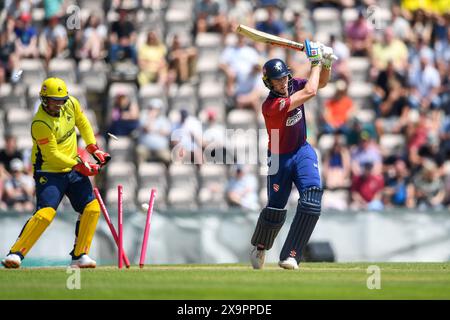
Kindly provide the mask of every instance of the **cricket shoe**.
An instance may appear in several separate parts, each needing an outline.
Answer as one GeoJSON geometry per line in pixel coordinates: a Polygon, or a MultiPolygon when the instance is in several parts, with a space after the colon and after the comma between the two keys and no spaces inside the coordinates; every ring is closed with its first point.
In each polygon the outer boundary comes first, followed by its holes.
{"type": "Polygon", "coordinates": [[[285,260],[281,261],[278,263],[281,268],[290,270],[297,269],[299,268],[298,264],[295,258],[291,257],[290,257],[285,260]]]}
{"type": "Polygon", "coordinates": [[[252,250],[250,254],[250,258],[252,265],[254,269],[262,269],[264,266],[265,260],[265,256],[266,250],[257,250],[257,249],[256,245],[252,250]]]}
{"type": "Polygon", "coordinates": [[[96,266],[96,261],[90,258],[88,255],[85,254],[80,257],[81,258],[76,259],[72,259],[71,266],[70,264],[71,267],[86,268],[95,268],[96,266]]]}
{"type": "Polygon", "coordinates": [[[21,264],[21,259],[19,255],[15,254],[9,254],[1,261],[2,265],[6,268],[19,268],[21,264]]]}

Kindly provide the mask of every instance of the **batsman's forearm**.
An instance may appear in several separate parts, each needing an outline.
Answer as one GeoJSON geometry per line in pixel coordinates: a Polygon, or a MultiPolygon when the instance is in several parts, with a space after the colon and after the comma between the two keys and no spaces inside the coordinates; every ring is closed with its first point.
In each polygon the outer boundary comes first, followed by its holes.
{"type": "Polygon", "coordinates": [[[328,83],[330,79],[331,74],[331,70],[326,68],[322,68],[320,73],[319,84],[319,88],[321,88],[325,87],[328,83]]]}
{"type": "Polygon", "coordinates": [[[314,96],[317,92],[319,85],[320,75],[321,71],[321,67],[319,66],[315,66],[311,68],[311,70],[310,75],[307,82],[305,86],[305,89],[309,92],[313,93],[314,96]]]}

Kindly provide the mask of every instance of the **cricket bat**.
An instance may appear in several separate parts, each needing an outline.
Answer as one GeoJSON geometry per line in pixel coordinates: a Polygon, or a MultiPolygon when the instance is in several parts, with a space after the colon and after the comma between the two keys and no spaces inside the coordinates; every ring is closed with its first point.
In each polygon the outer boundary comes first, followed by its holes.
{"type": "Polygon", "coordinates": [[[304,51],[305,47],[303,43],[299,43],[291,40],[286,39],[270,34],[266,33],[241,24],[237,27],[236,32],[257,42],[267,43],[272,45],[289,48],[300,51],[304,51]]]}

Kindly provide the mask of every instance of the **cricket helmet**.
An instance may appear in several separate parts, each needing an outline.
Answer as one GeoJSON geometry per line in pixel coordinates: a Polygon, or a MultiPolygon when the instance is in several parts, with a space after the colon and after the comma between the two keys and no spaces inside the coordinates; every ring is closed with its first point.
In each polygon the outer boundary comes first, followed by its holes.
{"type": "Polygon", "coordinates": [[[263,78],[262,78],[265,85],[265,86],[271,90],[273,89],[273,85],[272,85],[270,80],[273,79],[279,79],[288,76],[290,80],[292,77],[290,69],[288,67],[283,60],[275,58],[268,61],[264,64],[263,69],[263,78]]]}
{"type": "Polygon", "coordinates": [[[62,79],[54,77],[50,77],[43,81],[39,95],[40,95],[41,101],[44,106],[47,106],[47,99],[51,99],[55,100],[64,101],[68,99],[69,97],[66,84],[62,79]]]}

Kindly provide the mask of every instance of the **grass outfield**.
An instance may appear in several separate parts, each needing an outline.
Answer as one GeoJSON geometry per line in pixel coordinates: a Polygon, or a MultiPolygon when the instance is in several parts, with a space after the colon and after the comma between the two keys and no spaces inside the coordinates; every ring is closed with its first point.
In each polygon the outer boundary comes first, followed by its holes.
{"type": "Polygon", "coordinates": [[[135,268],[119,270],[115,267],[100,267],[96,269],[81,270],[80,290],[70,290],[65,287],[69,277],[74,275],[66,272],[66,268],[26,268],[15,270],[0,269],[0,299],[157,299],[161,300],[198,299],[218,300],[237,299],[266,299],[270,300],[287,299],[450,299],[450,263],[303,263],[300,270],[293,271],[283,270],[275,265],[269,265],[263,270],[252,270],[250,266],[241,264],[197,265],[148,265],[143,269],[135,268]],[[378,265],[381,270],[381,289],[368,290],[366,281],[370,275],[366,272],[369,265],[378,265]]]}

